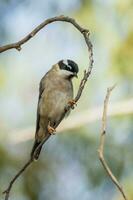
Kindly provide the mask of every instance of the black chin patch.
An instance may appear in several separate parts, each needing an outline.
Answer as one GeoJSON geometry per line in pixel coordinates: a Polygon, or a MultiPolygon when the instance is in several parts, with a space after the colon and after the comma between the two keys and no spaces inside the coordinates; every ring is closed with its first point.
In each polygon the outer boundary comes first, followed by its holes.
{"type": "Polygon", "coordinates": [[[59,61],[59,64],[58,62],[60,69],[61,69],[69,71],[74,73],[78,73],[79,69],[78,70],[78,66],[74,61],[67,59],[69,60],[63,60],[59,61]]]}

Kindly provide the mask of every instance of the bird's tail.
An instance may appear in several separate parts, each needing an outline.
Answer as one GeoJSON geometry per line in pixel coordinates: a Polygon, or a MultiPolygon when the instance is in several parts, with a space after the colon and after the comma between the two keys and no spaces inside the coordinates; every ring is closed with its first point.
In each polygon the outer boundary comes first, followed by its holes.
{"type": "Polygon", "coordinates": [[[31,153],[31,158],[35,160],[38,160],[42,147],[41,145],[38,149],[36,148],[39,146],[41,142],[39,142],[35,140],[31,153]],[[37,151],[35,150],[37,149],[37,151]],[[36,151],[36,154],[35,152],[36,151]]]}

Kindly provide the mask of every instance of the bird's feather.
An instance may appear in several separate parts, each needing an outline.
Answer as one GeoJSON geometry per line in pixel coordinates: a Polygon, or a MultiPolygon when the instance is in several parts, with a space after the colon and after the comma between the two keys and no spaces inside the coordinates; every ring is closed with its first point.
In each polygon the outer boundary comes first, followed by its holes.
{"type": "Polygon", "coordinates": [[[39,104],[41,97],[42,93],[43,93],[45,88],[45,84],[42,84],[43,78],[40,83],[39,90],[39,96],[38,100],[37,113],[36,126],[36,135],[37,133],[37,132],[39,129],[40,113],[39,112],[39,104]]]}

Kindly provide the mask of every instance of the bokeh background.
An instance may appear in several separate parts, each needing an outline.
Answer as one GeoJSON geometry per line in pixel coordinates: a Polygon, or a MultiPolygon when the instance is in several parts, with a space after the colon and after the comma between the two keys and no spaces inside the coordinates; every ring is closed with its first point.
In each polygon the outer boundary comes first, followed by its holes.
{"type": "MultiPolygon", "coordinates": [[[[113,114],[108,119],[108,133],[106,139],[105,156],[111,168],[122,184],[129,199],[133,200],[133,90],[133,28],[132,24],[133,14],[133,0],[40,0],[36,1],[30,0],[0,0],[0,45],[18,41],[44,20],[50,17],[63,14],[74,18],[83,26],[89,29],[91,33],[91,38],[94,49],[94,69],[76,109],[71,114],[68,118],[74,117],[71,121],[72,128],[64,131],[50,138],[46,144],[40,158],[39,162],[33,164],[21,177],[15,184],[11,193],[11,199],[28,200],[50,200],[54,199],[61,200],[90,200],[94,199],[101,200],[122,200],[120,193],[108,178],[98,159],[97,151],[99,142],[103,101],[105,96],[107,87],[117,83],[117,87],[113,92],[111,96],[111,106],[118,105],[109,110],[109,115],[113,108],[113,114]],[[79,123],[75,124],[76,117],[78,117],[79,123]],[[89,113],[83,117],[87,109],[89,113]]],[[[32,147],[34,136],[39,82],[42,77],[52,65],[62,58],[69,58],[74,60],[80,65],[80,72],[79,79],[74,81],[74,87],[76,91],[84,70],[88,63],[88,58],[87,49],[84,41],[80,33],[69,24],[60,22],[56,22],[48,26],[23,46],[21,52],[14,50],[6,51],[0,55],[0,199],[4,198],[1,193],[7,186],[10,180],[14,175],[28,159],[32,147]]]]}

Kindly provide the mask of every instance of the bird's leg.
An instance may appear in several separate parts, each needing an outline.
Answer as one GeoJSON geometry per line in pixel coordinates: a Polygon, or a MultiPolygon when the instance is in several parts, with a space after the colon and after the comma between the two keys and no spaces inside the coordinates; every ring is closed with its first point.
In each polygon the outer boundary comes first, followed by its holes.
{"type": "Polygon", "coordinates": [[[73,99],[72,99],[68,101],[68,105],[70,105],[72,109],[76,108],[74,106],[76,105],[77,107],[76,101],[73,99]]]}
{"type": "Polygon", "coordinates": [[[47,129],[49,133],[49,134],[54,135],[55,135],[56,129],[54,128],[50,125],[50,120],[47,127],[47,129]]]}

